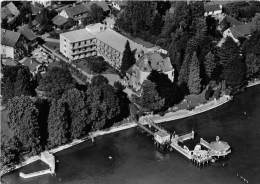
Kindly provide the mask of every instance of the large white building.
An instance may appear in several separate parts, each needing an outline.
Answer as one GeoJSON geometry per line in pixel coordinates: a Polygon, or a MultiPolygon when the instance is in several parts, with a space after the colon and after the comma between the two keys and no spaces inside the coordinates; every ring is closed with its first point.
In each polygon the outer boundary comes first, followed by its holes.
{"type": "Polygon", "coordinates": [[[64,33],[60,34],[60,52],[70,60],[75,60],[87,57],[98,55],[103,56],[107,62],[114,67],[118,69],[120,68],[123,54],[125,47],[127,41],[129,41],[131,50],[135,50],[136,57],[137,59],[142,56],[143,53],[147,53],[148,49],[143,46],[132,41],[126,37],[111,29],[106,27],[105,25],[98,23],[100,24],[96,24],[88,26],[84,29],[77,30],[64,33]]]}

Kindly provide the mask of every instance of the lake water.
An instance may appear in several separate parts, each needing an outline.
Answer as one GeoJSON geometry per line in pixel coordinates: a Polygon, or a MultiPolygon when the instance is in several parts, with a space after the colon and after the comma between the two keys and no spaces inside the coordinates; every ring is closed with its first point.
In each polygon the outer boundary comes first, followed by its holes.
{"type": "MultiPolygon", "coordinates": [[[[224,166],[220,163],[215,163],[201,169],[195,166],[189,161],[177,152],[171,152],[166,154],[162,154],[155,149],[152,138],[143,134],[135,128],[109,135],[98,137],[94,144],[90,143],[84,143],[71,149],[65,150],[56,154],[57,164],[57,172],[56,176],[47,175],[30,179],[22,179],[18,177],[19,171],[28,170],[28,166],[3,177],[4,182],[12,184],[59,184],[59,183],[72,184],[157,184],[161,183],[166,184],[226,184],[232,184],[243,183],[237,174],[244,177],[251,183],[260,184],[260,86],[256,86],[248,89],[244,92],[236,96],[234,100],[218,108],[205,113],[184,119],[165,123],[161,125],[170,130],[180,134],[189,132],[193,129],[197,134],[198,137],[202,137],[209,141],[214,140],[217,135],[223,140],[228,142],[232,148],[232,153],[228,160],[224,161],[224,166]],[[112,155],[112,159],[107,158],[112,155]]],[[[32,164],[29,168],[37,168],[39,164],[32,164]]]]}

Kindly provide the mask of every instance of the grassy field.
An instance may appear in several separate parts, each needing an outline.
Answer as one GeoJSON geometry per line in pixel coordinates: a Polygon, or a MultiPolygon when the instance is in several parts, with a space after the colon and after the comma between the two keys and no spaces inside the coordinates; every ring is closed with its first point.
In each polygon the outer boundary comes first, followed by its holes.
{"type": "Polygon", "coordinates": [[[5,135],[8,136],[12,136],[13,134],[13,133],[8,126],[8,111],[5,109],[1,111],[1,136],[5,135]]]}

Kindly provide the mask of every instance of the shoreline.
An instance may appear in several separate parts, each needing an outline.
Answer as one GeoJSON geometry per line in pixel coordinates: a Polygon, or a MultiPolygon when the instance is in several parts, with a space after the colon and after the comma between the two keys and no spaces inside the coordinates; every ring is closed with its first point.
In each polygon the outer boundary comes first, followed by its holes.
{"type": "MultiPolygon", "coordinates": [[[[154,120],[155,123],[161,123],[176,120],[185,118],[205,112],[211,110],[220,106],[232,100],[232,97],[228,95],[224,95],[217,100],[215,99],[207,102],[207,103],[197,106],[192,110],[180,110],[173,112],[169,112],[167,113],[163,116],[157,115],[159,114],[154,115],[150,115],[144,116],[142,117],[148,117],[154,120]]],[[[71,142],[53,149],[47,150],[49,153],[53,154],[84,142],[87,140],[92,140],[96,137],[113,133],[132,128],[136,127],[138,125],[134,122],[130,122],[117,126],[113,126],[107,129],[103,130],[99,130],[94,132],[90,132],[87,136],[80,139],[76,139],[71,142]]],[[[12,171],[15,170],[32,163],[40,159],[40,155],[36,155],[28,158],[24,161],[19,164],[18,164],[11,168],[1,171],[1,177],[6,174],[7,174],[12,171]]],[[[260,84],[260,80],[256,80],[254,81],[249,83],[246,87],[247,88],[258,85],[260,84]]]]}

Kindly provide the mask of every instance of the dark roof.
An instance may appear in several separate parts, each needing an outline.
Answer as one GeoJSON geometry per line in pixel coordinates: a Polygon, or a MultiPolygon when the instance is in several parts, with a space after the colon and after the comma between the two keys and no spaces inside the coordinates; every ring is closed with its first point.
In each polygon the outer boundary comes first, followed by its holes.
{"type": "Polygon", "coordinates": [[[6,6],[14,16],[18,16],[20,13],[20,12],[17,8],[13,3],[14,2],[11,2],[6,5],[6,6]]]}
{"type": "Polygon", "coordinates": [[[25,25],[21,27],[20,27],[18,31],[20,33],[27,39],[31,41],[37,38],[37,37],[34,33],[28,26],[29,25],[25,25]]]}
{"type": "Polygon", "coordinates": [[[234,26],[230,28],[231,31],[233,36],[237,38],[241,37],[245,37],[251,34],[253,30],[253,25],[252,23],[248,23],[246,24],[234,26]]]}
{"type": "Polygon", "coordinates": [[[1,44],[7,46],[14,47],[16,44],[20,36],[20,33],[11,31],[9,30],[1,29],[1,44]]]}
{"type": "Polygon", "coordinates": [[[205,4],[204,5],[204,10],[205,12],[209,12],[214,11],[221,10],[220,5],[216,4],[207,3],[205,4]]]}
{"type": "Polygon", "coordinates": [[[230,22],[230,26],[233,26],[242,25],[243,23],[232,17],[228,15],[224,17],[226,18],[223,19],[224,22],[224,20],[228,22],[229,24],[230,22]]]}
{"type": "Polygon", "coordinates": [[[73,17],[79,14],[85,13],[89,11],[87,7],[88,6],[86,6],[82,4],[78,5],[77,5],[70,7],[68,7],[64,9],[70,18],[75,18],[73,17]]]}
{"type": "Polygon", "coordinates": [[[89,8],[90,9],[93,4],[95,4],[103,9],[104,12],[105,10],[105,12],[110,10],[109,6],[108,5],[105,1],[92,1],[87,4],[87,5],[89,8]]]}
{"type": "Polygon", "coordinates": [[[32,72],[36,71],[37,67],[41,64],[34,58],[25,58],[25,59],[21,61],[21,64],[28,67],[31,72],[32,72]]]}
{"type": "Polygon", "coordinates": [[[59,26],[63,25],[68,22],[68,21],[69,20],[64,17],[60,15],[55,16],[52,20],[53,24],[59,26]]]}

